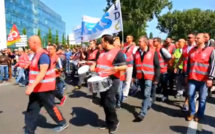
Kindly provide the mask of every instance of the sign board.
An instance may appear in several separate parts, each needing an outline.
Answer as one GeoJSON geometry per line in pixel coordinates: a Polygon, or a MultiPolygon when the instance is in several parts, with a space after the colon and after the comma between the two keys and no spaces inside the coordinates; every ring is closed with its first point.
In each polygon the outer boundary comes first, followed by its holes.
{"type": "Polygon", "coordinates": [[[16,47],[26,47],[27,45],[27,35],[20,35],[21,39],[21,41],[16,43],[16,47]]]}
{"type": "Polygon", "coordinates": [[[4,4],[5,0],[0,0],[0,18],[1,22],[0,27],[1,34],[0,35],[0,50],[3,49],[7,48],[7,44],[6,33],[6,25],[5,10],[5,2],[4,4]]]}

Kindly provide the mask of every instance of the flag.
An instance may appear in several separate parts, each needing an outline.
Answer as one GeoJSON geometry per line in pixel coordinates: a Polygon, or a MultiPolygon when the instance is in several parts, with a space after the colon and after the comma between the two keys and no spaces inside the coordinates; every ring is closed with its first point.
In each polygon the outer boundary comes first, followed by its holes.
{"type": "Polygon", "coordinates": [[[122,19],[122,15],[121,10],[120,0],[116,0],[115,4],[113,4],[110,8],[103,16],[95,25],[91,30],[89,27],[83,27],[83,25],[84,19],[82,22],[82,36],[83,40],[91,40],[96,39],[101,37],[105,34],[109,34],[112,35],[113,33],[117,33],[121,31],[123,31],[122,19]]]}
{"type": "Polygon", "coordinates": [[[81,32],[82,34],[82,31],[81,26],[77,26],[74,30],[74,35],[76,44],[77,43],[81,43],[82,36],[81,32]]]}
{"type": "Polygon", "coordinates": [[[8,36],[7,42],[7,46],[9,46],[17,42],[21,41],[21,36],[20,38],[19,32],[15,24],[13,24],[13,26],[8,36]]]}
{"type": "Polygon", "coordinates": [[[98,22],[99,22],[100,18],[98,18],[87,16],[83,16],[82,19],[81,34],[82,38],[82,42],[86,42],[90,40],[87,38],[85,38],[85,35],[89,35],[88,34],[95,26],[98,22]]]}

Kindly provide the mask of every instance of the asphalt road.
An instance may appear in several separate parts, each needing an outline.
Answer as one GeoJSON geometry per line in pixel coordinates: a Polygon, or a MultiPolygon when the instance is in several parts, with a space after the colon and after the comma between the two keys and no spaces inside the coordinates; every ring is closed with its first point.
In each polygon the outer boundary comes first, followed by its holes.
{"type": "MultiPolygon", "coordinates": [[[[207,103],[206,110],[206,114],[203,123],[197,123],[193,121],[189,122],[185,120],[187,113],[181,111],[181,107],[183,104],[183,98],[179,99],[175,99],[171,96],[169,101],[165,103],[161,102],[156,102],[150,110],[149,110],[147,115],[143,121],[137,123],[133,122],[134,118],[134,115],[140,111],[140,107],[142,102],[141,95],[137,93],[135,97],[129,97],[123,104],[121,109],[117,111],[120,122],[119,128],[116,133],[123,134],[157,134],[155,133],[163,134],[184,133],[197,134],[210,134],[215,133],[215,108],[214,104],[215,102],[215,98],[210,98],[207,103]]],[[[69,125],[67,129],[59,134],[65,134],[69,133],[74,134],[99,134],[108,133],[108,130],[99,130],[98,127],[99,124],[104,121],[105,116],[102,108],[95,102],[90,102],[90,94],[87,88],[83,88],[80,90],[71,92],[73,88],[71,85],[67,85],[67,89],[66,93],[68,97],[66,102],[64,106],[59,107],[64,117],[69,125]]],[[[2,83],[0,86],[0,134],[16,134],[23,133],[24,121],[24,116],[28,101],[28,96],[25,95],[25,87],[14,86],[12,83],[2,83]]],[[[56,133],[51,129],[55,126],[55,123],[49,116],[43,108],[38,119],[38,127],[36,131],[37,134],[52,134],[56,133]]]]}

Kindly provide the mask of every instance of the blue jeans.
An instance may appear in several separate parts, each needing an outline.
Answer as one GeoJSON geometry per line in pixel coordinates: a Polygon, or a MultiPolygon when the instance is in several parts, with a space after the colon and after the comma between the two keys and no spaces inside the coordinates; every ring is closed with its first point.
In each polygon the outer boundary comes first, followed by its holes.
{"type": "Polygon", "coordinates": [[[139,82],[141,90],[141,93],[143,97],[142,107],[140,112],[139,114],[143,116],[145,116],[149,107],[151,107],[152,103],[150,98],[152,87],[152,82],[153,81],[149,80],[140,79],[139,82]]]}
{"type": "MultiPolygon", "coordinates": [[[[163,94],[163,96],[167,97],[169,95],[167,87],[168,78],[168,74],[166,73],[162,74],[161,73],[159,84],[157,85],[157,89],[158,93],[163,94]]],[[[153,95],[154,97],[154,94],[153,95]]]]}
{"type": "Polygon", "coordinates": [[[120,81],[120,82],[118,90],[117,101],[117,106],[119,106],[120,108],[121,104],[121,103],[123,99],[123,81],[120,81]]]}
{"type": "Polygon", "coordinates": [[[204,115],[204,113],[206,105],[206,100],[208,87],[207,87],[205,82],[200,81],[190,80],[188,83],[188,87],[189,91],[188,96],[189,94],[189,103],[190,111],[190,115],[194,115],[195,113],[196,108],[195,99],[194,100],[196,91],[199,91],[199,106],[197,114],[198,117],[203,117],[204,115]]]}
{"type": "Polygon", "coordinates": [[[68,73],[70,70],[70,60],[66,60],[66,72],[68,73]]]}
{"type": "Polygon", "coordinates": [[[8,80],[9,76],[8,70],[8,66],[6,65],[1,65],[0,68],[0,73],[1,71],[0,77],[0,81],[5,80],[3,79],[8,80]]]}
{"type": "Polygon", "coordinates": [[[25,76],[24,71],[26,71],[22,68],[20,68],[18,76],[16,79],[16,83],[23,83],[21,82],[25,80],[25,76]]]}

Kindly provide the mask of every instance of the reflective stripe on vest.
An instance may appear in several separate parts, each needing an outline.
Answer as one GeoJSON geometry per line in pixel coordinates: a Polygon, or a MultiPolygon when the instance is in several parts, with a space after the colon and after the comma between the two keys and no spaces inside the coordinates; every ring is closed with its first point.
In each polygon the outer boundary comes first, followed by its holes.
{"type": "MultiPolygon", "coordinates": [[[[49,78],[51,79],[46,79],[39,82],[41,83],[47,83],[55,81],[55,78],[49,78]]],[[[29,83],[31,83],[35,82],[35,80],[29,80],[29,83]]]]}
{"type": "Polygon", "coordinates": [[[198,62],[190,64],[191,67],[195,66],[204,67],[209,67],[209,65],[208,64],[196,63],[198,62]]]}
{"type": "MultiPolygon", "coordinates": [[[[38,71],[30,71],[29,74],[31,74],[35,75],[41,73],[38,71]]],[[[54,70],[56,69],[52,69],[52,70],[46,72],[46,75],[50,74],[56,71],[54,70]]]]}
{"type": "Polygon", "coordinates": [[[192,73],[192,72],[203,75],[208,75],[208,73],[206,72],[204,72],[196,70],[190,70],[189,74],[190,73],[192,73]]]}

